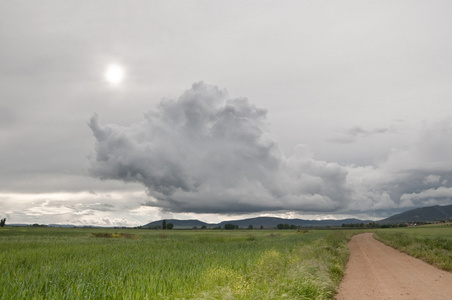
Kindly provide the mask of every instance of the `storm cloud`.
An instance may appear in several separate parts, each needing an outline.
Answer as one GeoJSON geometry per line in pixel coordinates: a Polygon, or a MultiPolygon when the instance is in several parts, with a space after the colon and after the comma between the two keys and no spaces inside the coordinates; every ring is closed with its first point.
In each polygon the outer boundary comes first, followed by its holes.
{"type": "Polygon", "coordinates": [[[269,132],[266,111],[253,105],[245,98],[229,99],[227,91],[200,82],[194,84],[176,100],[164,99],[156,109],[147,113],[143,121],[127,126],[101,125],[96,114],[91,118],[89,125],[96,138],[96,150],[91,162],[91,174],[102,179],[111,179],[142,183],[151,197],[145,205],[157,207],[174,212],[223,213],[243,213],[282,210],[313,212],[332,212],[344,207],[350,193],[346,185],[347,170],[337,164],[314,160],[308,149],[300,144],[291,156],[286,157],[280,148],[277,141],[269,132]]]}
{"type": "MultiPolygon", "coordinates": [[[[199,81],[177,99],[165,99],[153,110],[145,114],[143,121],[126,126],[112,124],[102,125],[97,115],[93,116],[89,123],[96,139],[95,152],[91,157],[90,173],[95,177],[144,184],[150,199],[141,205],[156,207],[168,212],[181,212],[237,214],[283,211],[309,213],[379,212],[383,215],[399,210],[413,207],[437,204],[449,204],[452,198],[451,189],[452,178],[451,153],[452,119],[448,118],[431,124],[425,124],[411,144],[403,149],[392,149],[384,159],[375,164],[366,166],[344,165],[315,159],[308,146],[299,143],[288,157],[281,149],[276,138],[270,132],[266,110],[255,106],[246,98],[229,98],[227,91],[199,81]]],[[[351,131],[355,136],[386,133],[389,129],[365,130],[358,126],[351,131]]]]}

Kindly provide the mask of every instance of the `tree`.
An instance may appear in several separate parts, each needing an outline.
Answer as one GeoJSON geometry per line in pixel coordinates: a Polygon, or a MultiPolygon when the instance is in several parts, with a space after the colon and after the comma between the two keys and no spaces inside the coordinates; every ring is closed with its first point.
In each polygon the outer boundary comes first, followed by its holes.
{"type": "Polygon", "coordinates": [[[290,229],[290,228],[289,224],[286,223],[284,224],[281,223],[277,225],[277,229],[281,230],[282,229],[290,229]]]}
{"type": "Polygon", "coordinates": [[[252,230],[253,229],[253,225],[249,225],[248,228],[248,230],[252,230]]]}
{"type": "Polygon", "coordinates": [[[162,229],[164,230],[168,229],[167,228],[166,220],[163,220],[162,225],[162,229]]]}
{"type": "Polygon", "coordinates": [[[168,230],[172,230],[174,226],[174,224],[172,223],[168,223],[166,226],[168,230]]]}
{"type": "Polygon", "coordinates": [[[228,223],[224,225],[224,229],[227,230],[232,230],[236,229],[236,225],[229,223],[228,223]]]}
{"type": "Polygon", "coordinates": [[[6,222],[6,218],[4,218],[0,220],[0,227],[4,227],[6,222]]]}

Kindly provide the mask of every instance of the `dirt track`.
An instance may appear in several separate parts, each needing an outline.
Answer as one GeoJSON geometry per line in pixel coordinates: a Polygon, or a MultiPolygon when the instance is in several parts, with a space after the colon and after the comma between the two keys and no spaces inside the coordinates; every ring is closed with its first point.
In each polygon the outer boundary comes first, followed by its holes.
{"type": "Polygon", "coordinates": [[[422,261],[400,252],[374,239],[372,233],[367,233],[354,236],[349,243],[350,257],[346,270],[344,278],[339,288],[339,292],[335,299],[341,300],[366,299],[408,299],[412,300],[417,299],[452,299],[452,273],[440,270],[422,261]]]}

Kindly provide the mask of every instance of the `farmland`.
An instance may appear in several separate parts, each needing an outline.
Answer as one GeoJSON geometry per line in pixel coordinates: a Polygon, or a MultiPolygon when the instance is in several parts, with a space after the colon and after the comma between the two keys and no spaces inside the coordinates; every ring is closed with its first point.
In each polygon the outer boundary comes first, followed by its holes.
{"type": "Polygon", "coordinates": [[[374,237],[392,247],[400,250],[410,255],[421,259],[446,271],[452,271],[452,225],[444,224],[440,224],[436,225],[429,225],[405,228],[395,228],[382,230],[378,230],[374,237]]]}
{"type": "Polygon", "coordinates": [[[5,227],[0,230],[0,281],[1,299],[197,299],[332,299],[343,274],[348,255],[346,243],[354,232],[347,231],[245,230],[224,231],[210,230],[199,231],[118,229],[5,227]]]}

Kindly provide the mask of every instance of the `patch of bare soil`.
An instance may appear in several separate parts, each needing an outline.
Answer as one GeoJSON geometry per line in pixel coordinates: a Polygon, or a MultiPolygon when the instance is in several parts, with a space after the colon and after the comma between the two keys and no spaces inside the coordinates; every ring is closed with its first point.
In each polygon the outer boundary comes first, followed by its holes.
{"type": "Polygon", "coordinates": [[[350,255],[343,280],[340,285],[339,292],[336,297],[337,300],[372,299],[407,299],[411,300],[420,299],[452,299],[452,273],[440,270],[424,262],[385,245],[374,239],[372,233],[365,233],[354,236],[349,243],[350,255]]]}

